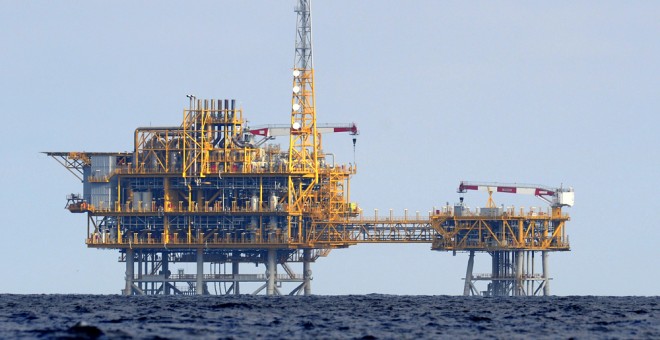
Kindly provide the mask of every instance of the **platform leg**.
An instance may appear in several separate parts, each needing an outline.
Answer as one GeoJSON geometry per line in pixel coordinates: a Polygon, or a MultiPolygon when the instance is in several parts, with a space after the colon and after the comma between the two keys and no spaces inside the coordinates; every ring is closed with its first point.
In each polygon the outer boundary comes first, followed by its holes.
{"type": "Polygon", "coordinates": [[[132,295],[133,288],[132,290],[134,275],[134,249],[126,249],[126,274],[125,281],[126,279],[125,286],[124,295],[132,295]]]}
{"type": "Polygon", "coordinates": [[[544,296],[548,296],[550,295],[549,274],[548,255],[549,255],[547,251],[543,251],[542,254],[542,266],[544,282],[543,293],[544,296]]]}
{"type": "Polygon", "coordinates": [[[524,260],[523,251],[519,250],[515,252],[515,266],[516,274],[515,272],[514,291],[514,296],[523,296],[523,262],[524,260]]]}
{"type": "Polygon", "coordinates": [[[196,258],[197,262],[197,267],[196,282],[195,291],[196,295],[203,295],[204,291],[203,287],[204,283],[203,277],[204,277],[203,267],[204,261],[204,250],[202,249],[197,249],[197,254],[196,258]]]}
{"type": "Polygon", "coordinates": [[[161,255],[161,261],[162,265],[161,268],[163,275],[163,284],[162,282],[163,290],[163,294],[166,295],[170,295],[170,289],[168,281],[169,275],[169,257],[168,252],[162,252],[161,255]]]}
{"type": "Polygon", "coordinates": [[[311,256],[311,249],[303,249],[303,271],[304,291],[304,295],[307,296],[311,295],[311,285],[312,273],[310,268],[311,256]]]}
{"type": "Polygon", "coordinates": [[[267,279],[267,296],[271,296],[275,295],[275,281],[277,268],[276,267],[276,250],[272,249],[269,249],[267,255],[267,269],[266,273],[267,279]]]}
{"type": "Polygon", "coordinates": [[[232,273],[234,278],[233,289],[233,294],[236,295],[240,295],[240,287],[239,282],[240,281],[236,280],[237,275],[239,275],[239,270],[238,253],[235,253],[234,256],[232,263],[232,273]]]}
{"type": "Polygon", "coordinates": [[[473,271],[474,259],[474,251],[470,251],[469,254],[468,264],[467,267],[465,279],[464,290],[463,295],[465,296],[469,296],[471,291],[472,275],[473,271]]]}

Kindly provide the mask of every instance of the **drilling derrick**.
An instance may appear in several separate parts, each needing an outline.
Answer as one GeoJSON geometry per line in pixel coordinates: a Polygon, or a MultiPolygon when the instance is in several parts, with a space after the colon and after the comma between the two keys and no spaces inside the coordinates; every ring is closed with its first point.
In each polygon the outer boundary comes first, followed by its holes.
{"type": "Polygon", "coordinates": [[[315,175],[313,179],[317,180],[318,172],[319,151],[321,147],[319,143],[317,131],[315,105],[313,60],[312,51],[312,32],[311,5],[310,0],[300,0],[295,9],[297,15],[295,51],[293,74],[291,128],[289,152],[289,171],[315,175]]]}
{"type": "Polygon", "coordinates": [[[288,159],[288,195],[287,205],[289,214],[288,219],[288,229],[297,229],[301,232],[297,236],[302,239],[303,227],[309,224],[309,213],[308,209],[314,202],[312,192],[318,181],[319,166],[316,124],[312,50],[312,38],[310,5],[309,1],[300,0],[295,8],[297,15],[293,76],[291,120],[288,159]]]}
{"type": "Polygon", "coordinates": [[[321,141],[322,133],[359,133],[355,124],[317,125],[315,106],[311,5],[311,0],[298,0],[296,7],[296,31],[290,124],[250,128],[234,99],[198,99],[191,94],[180,125],[157,127],[139,127],[135,130],[133,151],[129,152],[45,152],[83,182],[83,194],[68,194],[66,208],[73,213],[87,214],[86,244],[89,248],[118,250],[126,268],[124,294],[245,294],[245,283],[258,284],[253,294],[279,295],[284,283],[293,287],[289,294],[311,294],[311,263],[333,250],[363,243],[423,243],[438,251],[470,252],[464,294],[523,295],[550,294],[546,252],[570,250],[564,226],[569,217],[560,209],[573,204],[573,190],[463,182],[458,191],[483,190],[501,192],[531,193],[551,203],[552,211],[497,208],[491,196],[486,207],[472,212],[463,202],[421,213],[380,216],[377,210],[368,218],[350,198],[350,177],[356,173],[356,164],[335,164],[334,156],[324,153],[321,141]],[[475,251],[492,255],[492,274],[472,274],[475,251]],[[265,266],[265,274],[242,273],[239,265],[248,263],[265,266]],[[180,268],[175,273],[170,267],[175,263],[195,264],[194,275],[180,268]],[[542,252],[543,275],[535,274],[534,253],[542,252]],[[486,292],[479,292],[474,284],[481,279],[491,281],[486,292]],[[270,142],[277,136],[289,138],[288,149],[270,142]],[[289,263],[302,263],[302,275],[294,272],[289,263]],[[231,271],[221,269],[230,264],[231,271]]]}

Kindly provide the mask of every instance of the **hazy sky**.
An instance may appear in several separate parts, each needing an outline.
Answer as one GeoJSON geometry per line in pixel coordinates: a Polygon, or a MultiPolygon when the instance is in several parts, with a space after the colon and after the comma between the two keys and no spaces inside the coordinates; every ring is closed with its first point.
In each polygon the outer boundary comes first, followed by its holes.
{"type": "MultiPolygon", "coordinates": [[[[361,129],[356,152],[358,171],[351,184],[351,198],[365,210],[426,211],[459,198],[455,191],[460,179],[573,186],[577,195],[567,230],[573,251],[551,254],[552,293],[559,295],[660,295],[660,208],[657,197],[660,186],[659,120],[660,96],[660,3],[651,1],[461,2],[425,1],[315,1],[313,7],[315,68],[318,121],[330,123],[356,122],[361,129]]],[[[290,112],[295,20],[294,1],[0,1],[0,108],[2,112],[1,220],[3,277],[0,293],[118,293],[123,286],[124,265],[117,262],[118,252],[85,248],[86,217],[63,210],[67,193],[83,191],[79,181],[41,151],[130,151],[136,126],[179,125],[189,93],[201,98],[237,98],[251,124],[288,123],[290,112]]],[[[402,294],[461,294],[468,255],[432,252],[429,245],[360,245],[333,252],[313,265],[315,294],[383,293],[402,294]]],[[[324,136],[325,151],[335,153],[338,162],[354,162],[349,135],[324,136]]],[[[494,196],[498,205],[545,206],[536,198],[503,194],[494,196]]],[[[465,195],[468,206],[484,206],[487,196],[479,192],[465,195]]],[[[490,256],[477,255],[474,272],[488,272],[490,256]]]]}

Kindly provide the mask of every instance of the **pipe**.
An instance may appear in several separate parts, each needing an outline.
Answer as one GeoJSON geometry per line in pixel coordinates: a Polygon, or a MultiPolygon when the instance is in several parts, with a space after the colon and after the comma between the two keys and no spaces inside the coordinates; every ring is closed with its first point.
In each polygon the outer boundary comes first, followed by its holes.
{"type": "Polygon", "coordinates": [[[196,287],[196,295],[202,295],[204,294],[204,290],[203,288],[204,284],[203,277],[204,273],[203,272],[203,267],[204,259],[203,261],[204,253],[203,249],[199,248],[198,250],[197,248],[197,264],[196,287]]]}
{"type": "Polygon", "coordinates": [[[134,249],[126,249],[126,278],[125,276],[126,283],[124,293],[126,296],[132,295],[133,288],[134,270],[134,249]]]}
{"type": "Polygon", "coordinates": [[[310,268],[311,256],[311,249],[303,249],[303,271],[304,291],[304,295],[307,296],[311,295],[311,286],[312,272],[310,268]]]}
{"type": "Polygon", "coordinates": [[[162,252],[161,259],[162,267],[163,281],[162,286],[163,284],[163,294],[166,295],[170,295],[170,289],[169,285],[167,281],[169,277],[169,261],[168,252],[162,252]]]}
{"type": "Polygon", "coordinates": [[[232,273],[234,282],[233,285],[233,293],[236,295],[240,295],[240,289],[239,282],[237,279],[237,275],[239,275],[239,261],[238,263],[239,256],[238,252],[233,252],[232,257],[232,273]]]}
{"type": "Polygon", "coordinates": [[[516,267],[515,288],[514,296],[523,296],[523,263],[524,259],[523,255],[523,251],[519,250],[516,252],[515,265],[516,267]]]}
{"type": "Polygon", "coordinates": [[[277,271],[276,264],[276,249],[269,249],[267,253],[267,269],[266,273],[267,279],[267,296],[271,296],[275,295],[275,287],[276,269],[277,271]]]}
{"type": "Polygon", "coordinates": [[[548,255],[549,255],[547,251],[543,251],[542,254],[542,266],[544,282],[543,293],[544,296],[549,296],[550,294],[549,276],[548,255]]]}

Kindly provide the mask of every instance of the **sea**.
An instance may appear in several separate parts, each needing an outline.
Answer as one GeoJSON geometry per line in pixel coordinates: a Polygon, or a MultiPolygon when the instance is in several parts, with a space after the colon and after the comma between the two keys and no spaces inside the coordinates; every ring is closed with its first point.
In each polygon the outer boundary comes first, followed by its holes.
{"type": "Polygon", "coordinates": [[[0,295],[0,338],[89,339],[351,339],[442,339],[449,338],[542,339],[660,339],[660,297],[607,297],[585,296],[547,297],[493,297],[366,295],[323,296],[138,296],[100,295],[11,295],[0,295]]]}

